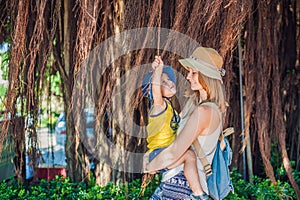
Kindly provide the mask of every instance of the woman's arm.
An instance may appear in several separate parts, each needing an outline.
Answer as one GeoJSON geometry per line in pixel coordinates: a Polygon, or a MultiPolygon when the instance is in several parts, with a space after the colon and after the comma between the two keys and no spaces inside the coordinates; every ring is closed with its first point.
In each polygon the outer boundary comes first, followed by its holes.
{"type": "Polygon", "coordinates": [[[179,159],[184,153],[192,144],[195,139],[200,135],[206,135],[210,134],[213,130],[210,130],[212,119],[215,115],[210,107],[204,106],[198,106],[195,110],[191,115],[181,132],[175,140],[169,147],[164,150],[153,160],[146,166],[146,171],[151,172],[166,168],[179,159]]]}

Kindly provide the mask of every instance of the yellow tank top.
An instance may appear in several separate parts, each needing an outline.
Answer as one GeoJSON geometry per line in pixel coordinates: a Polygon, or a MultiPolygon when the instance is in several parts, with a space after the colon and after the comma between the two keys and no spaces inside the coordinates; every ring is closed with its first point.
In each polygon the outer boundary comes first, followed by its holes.
{"type": "Polygon", "coordinates": [[[167,107],[165,111],[163,111],[163,113],[156,115],[149,116],[148,120],[147,131],[148,135],[147,139],[148,145],[147,145],[149,153],[150,152],[154,150],[154,149],[166,147],[170,145],[174,140],[176,135],[176,130],[171,129],[170,123],[174,114],[171,105],[167,102],[167,107]]]}

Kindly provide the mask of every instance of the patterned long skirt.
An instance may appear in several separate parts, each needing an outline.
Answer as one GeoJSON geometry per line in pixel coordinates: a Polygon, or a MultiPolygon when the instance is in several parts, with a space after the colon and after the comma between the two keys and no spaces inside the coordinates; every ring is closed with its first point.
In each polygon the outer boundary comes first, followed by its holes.
{"type": "Polygon", "coordinates": [[[183,173],[183,171],[175,176],[164,182],[161,182],[150,199],[151,200],[185,200],[190,199],[190,195],[192,192],[186,179],[183,173]]]}

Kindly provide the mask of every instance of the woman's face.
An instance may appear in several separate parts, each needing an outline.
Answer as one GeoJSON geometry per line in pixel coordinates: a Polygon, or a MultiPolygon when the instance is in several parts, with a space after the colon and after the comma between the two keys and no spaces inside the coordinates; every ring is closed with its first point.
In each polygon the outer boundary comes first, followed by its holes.
{"type": "Polygon", "coordinates": [[[200,90],[204,88],[202,86],[199,82],[199,72],[197,70],[190,68],[188,68],[188,72],[189,70],[187,77],[187,78],[191,85],[191,89],[194,91],[200,90]]]}
{"type": "Polygon", "coordinates": [[[161,79],[161,91],[163,96],[167,97],[171,97],[175,95],[176,93],[176,87],[173,81],[169,79],[168,75],[165,73],[163,73],[161,79]]]}

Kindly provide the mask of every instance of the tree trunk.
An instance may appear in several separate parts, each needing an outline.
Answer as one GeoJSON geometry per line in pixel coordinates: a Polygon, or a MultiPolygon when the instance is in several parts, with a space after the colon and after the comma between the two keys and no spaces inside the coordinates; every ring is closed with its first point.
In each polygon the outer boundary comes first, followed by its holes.
{"type": "Polygon", "coordinates": [[[284,47],[281,54],[281,62],[285,64],[286,72],[286,76],[284,77],[283,88],[285,88],[284,93],[284,98],[283,102],[284,106],[284,116],[286,116],[286,123],[287,141],[287,145],[290,149],[289,154],[290,159],[296,161],[295,169],[298,171],[300,170],[300,119],[300,75],[299,77],[300,65],[299,61],[300,53],[299,47],[300,43],[300,27],[296,25],[300,20],[300,1],[291,2],[291,10],[285,9],[284,15],[289,19],[284,21],[285,23],[282,28],[283,34],[290,38],[284,43],[284,47]]]}
{"type": "Polygon", "coordinates": [[[74,6],[73,2],[63,1],[63,18],[59,21],[63,22],[62,39],[61,46],[64,53],[62,58],[63,62],[62,69],[60,69],[60,73],[62,78],[63,84],[63,92],[64,105],[66,113],[66,136],[65,151],[67,162],[67,175],[74,181],[88,181],[89,179],[88,173],[84,170],[88,164],[86,161],[86,154],[82,148],[79,135],[75,128],[75,125],[72,107],[71,107],[74,76],[74,69],[75,69],[73,56],[77,56],[72,53],[75,47],[74,39],[75,41],[77,28],[75,27],[74,6]]]}
{"type": "Polygon", "coordinates": [[[10,126],[10,130],[8,130],[12,133],[8,133],[12,135],[13,139],[15,153],[14,162],[14,168],[17,178],[19,181],[23,181],[26,176],[25,169],[24,171],[25,162],[24,158],[25,142],[25,127],[24,118],[22,117],[18,118],[15,118],[10,126]]]}
{"type": "MultiPolygon", "coordinates": [[[[255,56],[255,50],[251,45],[253,41],[255,41],[254,21],[252,17],[250,15],[246,26],[246,29],[248,33],[248,34],[243,37],[245,40],[243,59],[244,61],[243,65],[244,73],[243,72],[244,77],[244,81],[245,87],[244,86],[245,110],[245,136],[244,145],[247,145],[247,152],[251,152],[251,146],[246,142],[248,141],[252,141],[249,139],[253,137],[253,133],[252,133],[250,128],[251,126],[251,122],[253,119],[255,100],[255,89],[257,86],[255,78],[255,73],[256,69],[254,69],[255,61],[256,63],[255,56]]],[[[247,156],[248,175],[250,181],[252,181],[253,172],[253,168],[248,166],[252,166],[253,164],[252,158],[249,157],[251,156],[247,156]]]]}
{"type": "MultiPolygon", "coordinates": [[[[21,0],[20,2],[11,9],[15,9],[17,12],[16,16],[11,17],[15,17],[15,23],[13,29],[13,41],[17,41],[15,45],[12,46],[11,52],[11,56],[9,64],[9,73],[8,78],[9,82],[7,96],[6,104],[6,108],[4,116],[4,119],[10,119],[15,116],[16,106],[15,108],[16,103],[16,99],[21,86],[18,76],[21,70],[21,65],[23,57],[24,59],[25,54],[24,54],[26,46],[26,28],[28,21],[28,17],[29,1],[25,0],[21,0]]],[[[3,131],[1,132],[0,143],[0,153],[2,150],[2,144],[8,132],[9,124],[9,120],[5,120],[3,127],[3,131]]]]}
{"type": "MultiPolygon", "coordinates": [[[[274,42],[273,47],[275,52],[276,58],[276,63],[272,70],[273,80],[272,102],[273,106],[273,122],[275,126],[275,132],[278,138],[283,164],[287,174],[292,186],[295,190],[297,199],[300,199],[300,191],[298,186],[294,178],[292,171],[292,167],[288,155],[286,145],[286,128],[283,111],[284,107],[282,103],[286,89],[277,91],[283,85],[282,76],[285,72],[285,66],[295,66],[296,61],[296,57],[289,55],[289,59],[286,58],[287,52],[289,52],[295,55],[296,49],[296,40],[291,39],[291,44],[288,42],[286,43],[277,37],[281,35],[274,35],[274,42]],[[294,51],[289,51],[292,47],[294,51]],[[277,47],[274,45],[278,45],[277,47]]],[[[286,31],[288,35],[290,32],[295,33],[294,23],[289,24],[285,24],[285,20],[281,20],[285,16],[290,16],[290,22],[294,22],[293,21],[295,14],[289,10],[281,9],[278,14],[277,21],[283,23],[278,23],[275,27],[279,33],[286,31]]],[[[286,0],[284,1],[279,1],[276,6],[283,8],[287,5],[292,6],[292,1],[286,0]]],[[[288,37],[290,38],[296,38],[294,37],[288,37]]],[[[275,5],[273,9],[275,10],[275,5]]]]}
{"type": "MultiPolygon", "coordinates": [[[[105,48],[105,53],[99,56],[105,56],[104,60],[114,62],[105,69],[105,62],[101,62],[101,64],[94,67],[100,68],[101,76],[100,74],[101,81],[99,85],[100,89],[96,99],[97,121],[96,135],[97,153],[97,160],[95,170],[96,182],[101,185],[105,185],[110,181],[117,182],[126,181],[126,177],[124,172],[126,156],[122,148],[126,147],[126,137],[120,126],[122,123],[122,119],[112,113],[113,107],[120,107],[122,100],[121,98],[115,98],[113,95],[113,91],[120,93],[116,85],[116,81],[121,79],[121,73],[126,67],[126,63],[122,62],[124,60],[116,57],[121,49],[117,49],[123,41],[119,41],[115,38],[109,45],[101,48],[105,48]],[[112,145],[106,146],[105,140],[112,145]],[[98,156],[103,153],[106,156],[98,156]],[[121,120],[117,121],[116,118],[121,120]]],[[[105,28],[100,31],[98,42],[99,41],[107,39],[108,35],[113,35],[118,34],[122,31],[122,27],[124,18],[124,1],[120,1],[116,2],[103,4],[101,8],[105,10],[105,14],[101,22],[105,28]]]]}

